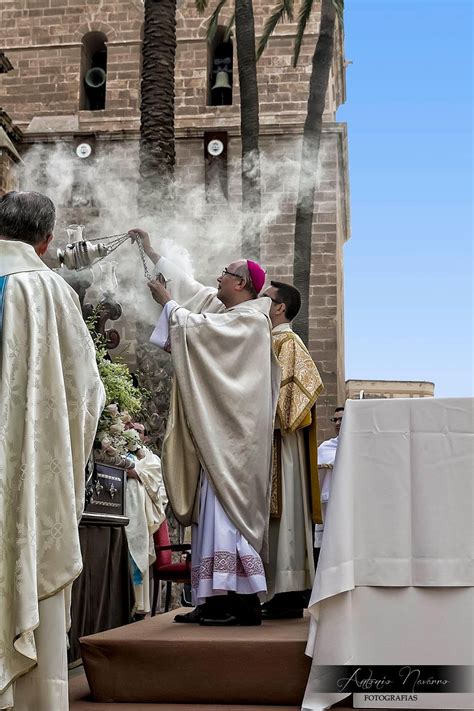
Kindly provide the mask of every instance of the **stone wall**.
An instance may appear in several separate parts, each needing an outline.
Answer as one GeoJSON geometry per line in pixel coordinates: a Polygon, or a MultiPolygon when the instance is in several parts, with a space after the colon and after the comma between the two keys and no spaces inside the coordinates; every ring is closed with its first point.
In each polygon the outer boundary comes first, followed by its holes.
{"type": "Polygon", "coordinates": [[[2,102],[20,127],[26,127],[34,116],[74,114],[78,113],[82,40],[83,36],[90,31],[101,31],[108,37],[107,108],[103,117],[115,120],[127,116],[137,116],[140,48],[139,44],[143,13],[140,1],[122,0],[88,2],[61,0],[2,0],[0,8],[1,43],[15,69],[2,79],[2,102]]]}
{"type": "Polygon", "coordinates": [[[16,162],[9,151],[2,147],[1,146],[1,135],[0,137],[0,195],[15,188],[16,184],[14,169],[16,162]]]}

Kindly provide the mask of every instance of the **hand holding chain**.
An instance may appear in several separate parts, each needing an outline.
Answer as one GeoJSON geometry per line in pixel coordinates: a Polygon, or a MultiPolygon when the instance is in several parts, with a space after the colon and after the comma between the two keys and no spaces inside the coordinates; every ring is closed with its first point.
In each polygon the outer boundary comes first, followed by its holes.
{"type": "MultiPolygon", "coordinates": [[[[109,255],[129,239],[129,233],[127,232],[100,238],[92,238],[88,240],[81,240],[66,245],[65,250],[58,249],[57,254],[60,264],[71,270],[79,271],[88,268],[97,262],[109,255]]],[[[140,256],[143,266],[145,278],[149,281],[153,278],[147,265],[142,241],[138,237],[136,241],[138,247],[140,256]]]]}

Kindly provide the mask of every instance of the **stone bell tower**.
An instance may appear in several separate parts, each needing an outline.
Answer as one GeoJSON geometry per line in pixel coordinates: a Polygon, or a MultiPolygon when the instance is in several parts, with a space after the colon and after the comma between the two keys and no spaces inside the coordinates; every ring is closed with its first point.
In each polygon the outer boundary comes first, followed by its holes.
{"type": "MultiPolygon", "coordinates": [[[[111,217],[87,180],[87,168],[120,146],[120,158],[114,166],[115,176],[120,176],[124,197],[136,191],[138,156],[141,46],[143,11],[142,0],[3,0],[0,6],[0,44],[14,68],[0,76],[2,114],[0,138],[0,189],[11,189],[13,166],[21,156],[27,166],[39,149],[46,158],[60,147],[69,157],[63,180],[54,175],[59,212],[59,228],[71,222],[98,224],[111,217]],[[78,147],[85,143],[92,149],[87,157],[81,157],[78,147]]],[[[206,41],[206,21],[196,11],[192,0],[178,2],[178,43],[176,63],[176,131],[177,175],[183,174],[205,187],[217,179],[230,206],[240,202],[240,102],[235,41],[223,32],[228,18],[224,9],[213,43],[206,41]]],[[[329,419],[335,406],[344,401],[343,245],[350,235],[347,145],[346,125],[336,121],[336,110],[345,100],[345,68],[342,30],[338,27],[323,129],[320,175],[315,204],[311,269],[309,346],[326,386],[319,400],[320,440],[333,435],[329,419]]],[[[277,174],[282,197],[263,230],[261,258],[271,278],[291,281],[294,249],[295,190],[295,166],[299,161],[308,94],[309,73],[318,29],[318,7],[308,28],[297,69],[292,67],[292,50],[297,25],[289,22],[278,27],[258,65],[260,112],[260,147],[273,174],[263,174],[264,204],[277,174]]],[[[254,0],[257,41],[273,5],[269,0],[254,0]]],[[[24,186],[48,189],[44,175],[28,175],[24,186]]]]}

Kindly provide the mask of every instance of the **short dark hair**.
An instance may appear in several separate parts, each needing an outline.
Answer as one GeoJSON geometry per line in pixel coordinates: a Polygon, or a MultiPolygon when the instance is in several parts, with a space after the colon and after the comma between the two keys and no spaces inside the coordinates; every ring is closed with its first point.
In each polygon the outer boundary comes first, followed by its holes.
{"type": "Polygon", "coordinates": [[[292,321],[297,315],[301,307],[301,295],[298,289],[293,286],[286,283],[275,281],[271,281],[271,285],[278,290],[278,295],[285,307],[285,315],[288,321],[292,321]]]}
{"type": "Polygon", "coordinates": [[[344,411],[344,407],[342,406],[338,407],[335,408],[335,413],[339,412],[344,411]]]}
{"type": "Polygon", "coordinates": [[[21,241],[34,245],[40,244],[54,229],[56,213],[54,204],[47,196],[37,192],[22,192],[10,191],[0,197],[0,235],[7,239],[21,241]]]}

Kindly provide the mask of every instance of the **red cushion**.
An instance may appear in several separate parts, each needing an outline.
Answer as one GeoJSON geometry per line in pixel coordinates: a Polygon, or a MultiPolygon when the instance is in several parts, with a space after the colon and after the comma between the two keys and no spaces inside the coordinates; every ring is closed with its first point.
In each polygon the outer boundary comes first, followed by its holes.
{"type": "Polygon", "coordinates": [[[162,566],[171,565],[172,563],[172,554],[171,550],[156,550],[157,547],[170,545],[170,540],[167,520],[165,519],[154,534],[154,539],[156,558],[155,567],[161,568],[162,566]]]}
{"type": "Polygon", "coordinates": [[[154,574],[156,578],[164,580],[171,580],[184,579],[186,580],[190,578],[190,565],[186,562],[181,562],[167,565],[159,566],[158,567],[155,561],[154,568],[154,574]]]}

